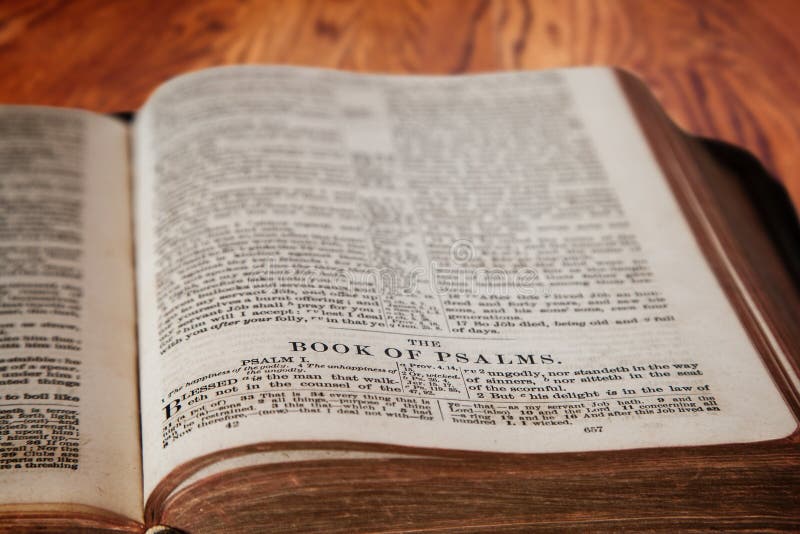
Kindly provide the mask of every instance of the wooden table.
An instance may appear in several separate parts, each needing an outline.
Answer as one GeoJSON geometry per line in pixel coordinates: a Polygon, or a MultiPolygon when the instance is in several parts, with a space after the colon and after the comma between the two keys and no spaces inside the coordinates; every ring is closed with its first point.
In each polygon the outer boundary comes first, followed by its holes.
{"type": "Polygon", "coordinates": [[[0,5],[0,102],[76,106],[104,112],[136,109],[156,85],[174,75],[207,66],[236,63],[274,63],[327,66],[364,71],[438,73],[455,73],[507,69],[537,69],[567,65],[610,64],[627,68],[645,79],[678,124],[695,133],[720,138],[749,148],[786,183],[797,206],[800,202],[800,70],[800,1],[790,0],[544,0],[381,0],[301,1],[259,0],[127,1],[81,0],[69,2],[4,0],[0,5]]]}

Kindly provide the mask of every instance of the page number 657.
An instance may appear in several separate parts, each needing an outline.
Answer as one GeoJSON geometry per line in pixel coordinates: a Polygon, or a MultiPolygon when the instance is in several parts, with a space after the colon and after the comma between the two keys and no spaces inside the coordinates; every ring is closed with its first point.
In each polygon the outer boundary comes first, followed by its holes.
{"type": "Polygon", "coordinates": [[[603,427],[601,426],[588,426],[583,429],[585,433],[599,433],[603,431],[603,427]]]}

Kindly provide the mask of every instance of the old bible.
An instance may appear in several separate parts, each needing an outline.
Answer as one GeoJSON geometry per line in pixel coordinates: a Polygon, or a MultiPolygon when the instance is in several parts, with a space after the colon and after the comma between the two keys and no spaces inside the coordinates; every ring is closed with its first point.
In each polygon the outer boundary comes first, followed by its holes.
{"type": "Polygon", "coordinates": [[[77,110],[18,106],[0,106],[0,529],[153,531],[166,527],[188,532],[371,531],[562,528],[707,528],[792,529],[800,526],[799,357],[796,218],[786,198],[775,204],[744,184],[760,167],[735,150],[691,137],[671,124],[642,83],[613,68],[590,68],[443,77],[370,75],[309,68],[241,66],[202,70],[167,81],[129,119],[77,110]]]}

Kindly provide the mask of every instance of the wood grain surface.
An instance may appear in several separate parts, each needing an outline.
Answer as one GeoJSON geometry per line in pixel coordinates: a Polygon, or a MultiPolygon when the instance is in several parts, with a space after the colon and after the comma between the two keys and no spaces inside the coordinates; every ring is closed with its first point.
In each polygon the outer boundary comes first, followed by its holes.
{"type": "Polygon", "coordinates": [[[645,80],[674,119],[689,131],[730,141],[750,149],[787,184],[796,205],[800,204],[800,74],[800,2],[793,0],[356,0],[322,1],[261,0],[127,1],[81,0],[71,1],[0,1],[0,102],[75,106],[104,112],[136,109],[158,83],[175,75],[208,66],[237,63],[272,63],[326,66],[363,71],[435,73],[454,73],[511,69],[537,69],[569,65],[608,64],[624,67],[645,80]]]}

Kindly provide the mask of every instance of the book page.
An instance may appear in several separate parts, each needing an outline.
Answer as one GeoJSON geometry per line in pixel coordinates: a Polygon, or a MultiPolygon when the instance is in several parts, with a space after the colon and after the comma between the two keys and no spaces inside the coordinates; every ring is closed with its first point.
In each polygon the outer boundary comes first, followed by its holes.
{"type": "Polygon", "coordinates": [[[76,504],[98,507],[134,520],[143,520],[136,369],[135,324],[127,137],[126,125],[116,120],[85,112],[52,108],[1,106],[0,111],[0,504],[76,504]]]}
{"type": "Polygon", "coordinates": [[[211,70],[184,76],[161,87],[144,107],[136,126],[136,189],[141,393],[146,496],[170,469],[201,454],[261,441],[342,440],[436,448],[526,453],[578,451],[759,441],[788,435],[797,425],[699,250],[610,70],[590,69],[452,77],[369,76],[299,68],[240,67],[211,70]]]}

